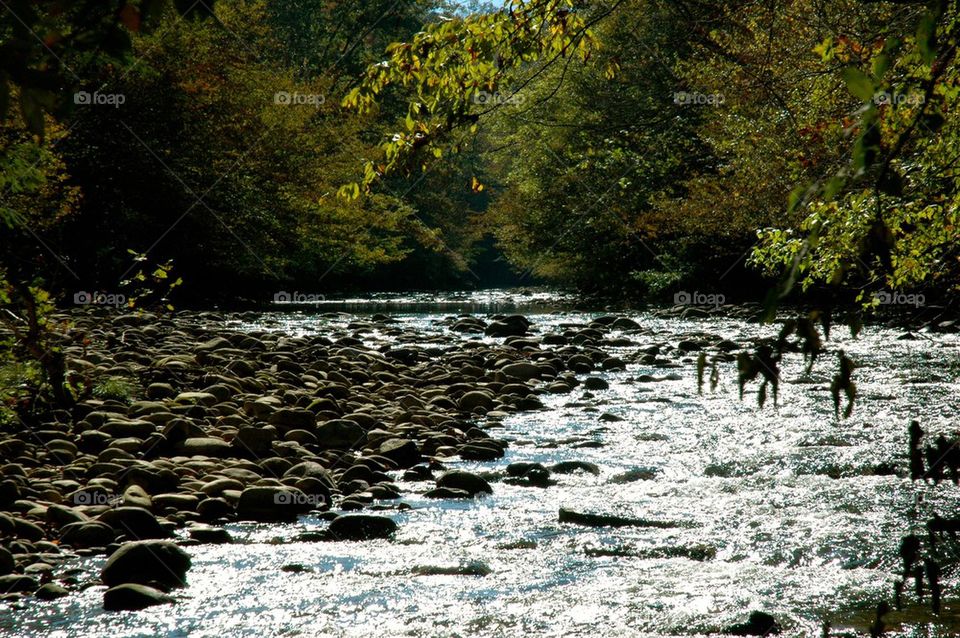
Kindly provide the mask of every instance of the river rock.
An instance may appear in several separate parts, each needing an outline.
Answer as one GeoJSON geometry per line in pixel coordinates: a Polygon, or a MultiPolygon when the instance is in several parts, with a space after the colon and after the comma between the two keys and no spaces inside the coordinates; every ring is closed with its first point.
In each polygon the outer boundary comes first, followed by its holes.
{"type": "Polygon", "coordinates": [[[201,520],[206,521],[213,521],[235,514],[235,508],[223,498],[214,497],[201,500],[196,506],[196,510],[201,520]]]}
{"type": "Polygon", "coordinates": [[[504,456],[504,449],[500,446],[492,442],[480,441],[475,441],[458,446],[458,454],[463,460],[486,461],[494,460],[504,456]]]}
{"type": "Polygon", "coordinates": [[[145,439],[158,429],[153,423],[143,420],[125,420],[115,419],[108,421],[97,429],[101,432],[116,438],[137,437],[135,438],[145,439]]]}
{"type": "Polygon", "coordinates": [[[176,453],[185,456],[206,456],[214,458],[225,458],[232,455],[233,449],[230,444],[220,438],[212,437],[196,437],[187,439],[175,447],[176,453]]]}
{"type": "Polygon", "coordinates": [[[505,365],[500,370],[509,377],[522,380],[529,380],[538,379],[542,372],[539,366],[528,362],[516,362],[505,365]]]}
{"type": "Polygon", "coordinates": [[[117,534],[124,535],[133,540],[143,540],[165,538],[170,537],[170,532],[163,528],[155,516],[145,508],[126,506],[122,506],[107,510],[98,517],[99,521],[112,527],[117,534]]]}
{"type": "Polygon", "coordinates": [[[513,315],[500,318],[489,323],[484,330],[484,333],[489,336],[499,337],[520,336],[526,335],[529,328],[529,320],[520,315],[513,315]]]}
{"type": "Polygon", "coordinates": [[[442,487],[465,490],[472,496],[483,493],[493,494],[493,491],[489,483],[481,477],[473,473],[461,470],[454,470],[446,473],[439,477],[436,482],[438,487],[442,487]]]}
{"type": "Polygon", "coordinates": [[[129,610],[134,611],[157,605],[173,603],[175,599],[159,590],[142,584],[128,583],[110,588],[104,592],[103,601],[103,608],[107,611],[116,611],[129,610]]]}
{"type": "Polygon", "coordinates": [[[35,578],[30,576],[15,574],[0,576],[0,594],[34,592],[40,587],[39,581],[35,578]]]}
{"type": "Polygon", "coordinates": [[[558,520],[562,523],[569,523],[591,527],[644,527],[667,528],[678,527],[676,523],[671,522],[625,517],[614,515],[603,515],[577,512],[564,508],[560,508],[558,520]]]}
{"type": "Polygon", "coordinates": [[[62,528],[60,540],[62,544],[80,548],[97,547],[105,547],[116,540],[117,534],[110,525],[97,521],[70,523],[62,528]]]}
{"type": "Polygon", "coordinates": [[[464,393],[460,398],[458,403],[458,407],[465,412],[473,412],[476,408],[481,408],[485,411],[489,411],[494,406],[494,399],[486,392],[475,390],[464,393]]]}
{"type": "Polygon", "coordinates": [[[356,421],[345,419],[334,419],[326,422],[317,427],[316,433],[319,445],[324,448],[345,450],[353,448],[366,439],[366,433],[356,421]]]}
{"type": "Polygon", "coordinates": [[[600,471],[596,464],[584,461],[570,460],[572,461],[562,461],[555,464],[549,468],[553,473],[562,474],[567,474],[581,471],[590,473],[595,475],[599,475],[600,471]]]}
{"type": "Polygon", "coordinates": [[[339,516],[331,521],[328,531],[330,538],[334,540],[343,540],[356,541],[390,537],[397,531],[397,525],[390,517],[361,514],[349,514],[339,516]]]}
{"type": "Polygon", "coordinates": [[[316,426],[316,418],[313,412],[306,409],[298,408],[282,408],[271,414],[267,422],[281,430],[304,429],[310,431],[316,426]]]}
{"type": "Polygon", "coordinates": [[[188,529],[191,538],[201,543],[220,544],[232,543],[233,539],[229,532],[223,528],[200,526],[188,529]]]}
{"type": "Polygon", "coordinates": [[[737,636],[767,636],[781,633],[782,628],[773,616],[767,613],[759,611],[753,611],[746,622],[731,626],[724,631],[724,633],[737,636]]]}
{"type": "Polygon", "coordinates": [[[16,563],[10,551],[4,547],[0,546],[0,575],[6,575],[12,573],[16,567],[16,563]]]}
{"type": "Polygon", "coordinates": [[[89,521],[89,517],[75,508],[56,504],[52,504],[47,507],[46,514],[46,520],[57,528],[61,528],[66,525],[73,523],[89,521]]]}
{"type": "Polygon", "coordinates": [[[237,507],[237,515],[242,520],[250,520],[264,522],[272,522],[295,521],[298,514],[308,512],[312,507],[308,498],[301,490],[290,487],[268,486],[251,486],[242,491],[237,507]]]}
{"type": "Polygon", "coordinates": [[[218,401],[216,396],[207,392],[190,391],[179,393],[173,400],[174,403],[185,405],[195,405],[210,406],[215,405],[218,401]]]}
{"type": "Polygon", "coordinates": [[[146,396],[151,399],[162,399],[173,398],[177,393],[175,389],[168,383],[158,382],[149,384],[146,390],[146,396]]]}
{"type": "Polygon", "coordinates": [[[122,498],[122,503],[126,506],[137,507],[145,509],[151,509],[153,505],[152,500],[145,490],[138,485],[134,484],[129,486],[123,493],[122,498]]]}
{"type": "Polygon", "coordinates": [[[422,565],[415,567],[412,571],[413,575],[424,576],[432,576],[436,575],[451,576],[461,575],[462,576],[486,576],[492,573],[492,569],[485,563],[481,561],[470,561],[462,564],[451,566],[429,565],[422,565]]]}
{"type": "Polygon", "coordinates": [[[379,454],[395,462],[397,466],[403,469],[409,468],[422,462],[423,458],[415,442],[411,440],[403,438],[395,438],[384,441],[379,448],[379,454]]]}
{"type": "Polygon", "coordinates": [[[255,426],[246,426],[240,428],[231,443],[233,447],[241,456],[254,458],[268,456],[272,453],[272,446],[278,435],[276,428],[272,426],[265,427],[255,426]]]}
{"type": "Polygon", "coordinates": [[[146,540],[124,543],[109,557],[101,572],[101,580],[109,587],[127,583],[137,583],[142,584],[157,583],[165,587],[180,587],[186,585],[186,574],[191,566],[191,560],[188,554],[174,543],[169,541],[146,540]]]}
{"type": "Polygon", "coordinates": [[[52,600],[69,595],[69,590],[57,584],[49,582],[40,587],[34,594],[39,600],[52,600]]]}
{"type": "Polygon", "coordinates": [[[439,487],[428,491],[423,494],[424,498],[443,499],[473,498],[473,495],[469,492],[462,489],[443,487],[439,487]]]}
{"type": "Polygon", "coordinates": [[[609,389],[609,383],[605,380],[599,377],[589,377],[584,380],[583,386],[586,390],[593,391],[604,390],[609,389]]]}

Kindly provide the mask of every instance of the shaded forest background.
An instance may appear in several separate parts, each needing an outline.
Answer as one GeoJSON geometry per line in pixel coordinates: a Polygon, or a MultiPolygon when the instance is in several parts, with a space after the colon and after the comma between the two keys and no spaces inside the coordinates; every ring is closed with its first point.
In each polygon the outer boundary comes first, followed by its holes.
{"type": "Polygon", "coordinates": [[[80,3],[12,3],[3,21],[3,103],[10,103],[1,141],[4,278],[37,282],[68,299],[74,290],[120,292],[132,278],[176,278],[179,302],[200,303],[238,298],[267,301],[275,290],[325,291],[480,287],[545,282],[573,286],[585,292],[660,300],[681,289],[726,293],[729,298],[761,298],[785,268],[807,285],[838,284],[850,291],[949,289],[956,283],[955,225],[956,83],[953,3],[780,0],[773,2],[513,2],[508,8],[417,0],[349,2],[326,0],[237,0],[177,6],[161,2],[80,3]]]}

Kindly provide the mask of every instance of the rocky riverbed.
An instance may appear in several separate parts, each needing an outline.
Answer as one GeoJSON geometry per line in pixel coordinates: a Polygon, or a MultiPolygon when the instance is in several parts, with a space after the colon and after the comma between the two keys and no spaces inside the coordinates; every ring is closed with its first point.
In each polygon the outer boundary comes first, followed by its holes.
{"type": "Polygon", "coordinates": [[[839,341],[864,369],[859,408],[847,422],[835,419],[827,390],[834,360],[805,376],[800,358],[785,367],[779,407],[757,408],[754,394],[738,401],[733,374],[735,355],[772,331],[751,321],[753,308],[678,308],[656,313],[237,313],[117,314],[105,310],[70,313],[76,340],[67,347],[72,376],[98,389],[72,411],[10,429],[0,437],[0,588],[4,593],[0,632],[11,635],[372,635],[509,635],[515,632],[562,635],[685,635],[778,629],[799,635],[861,615],[888,589],[900,534],[916,523],[918,489],[925,507],[956,508],[955,489],[914,488],[905,478],[906,422],[919,417],[929,430],[950,429],[959,358],[955,334],[868,329],[862,339],[839,341]],[[701,351],[717,362],[722,378],[716,391],[697,394],[695,360],[701,351]]]}

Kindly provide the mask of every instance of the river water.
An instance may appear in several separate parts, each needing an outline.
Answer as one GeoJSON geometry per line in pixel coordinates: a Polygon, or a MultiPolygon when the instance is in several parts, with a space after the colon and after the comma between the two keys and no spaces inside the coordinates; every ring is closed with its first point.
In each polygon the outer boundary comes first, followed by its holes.
{"type": "MultiPolygon", "coordinates": [[[[449,461],[448,465],[480,472],[501,471],[510,462],[582,460],[597,464],[601,474],[555,475],[560,484],[543,489],[494,482],[494,495],[472,501],[432,500],[419,496],[426,484],[399,481],[411,510],[386,510],[401,526],[394,540],[353,543],[305,543],[292,540],[302,531],[323,528],[325,523],[308,515],[294,525],[228,524],[236,544],[188,546],[194,564],[176,607],[160,606],[140,612],[107,613],[101,610],[102,588],[93,587],[63,599],[0,612],[0,635],[131,636],[688,636],[720,632],[755,609],[771,613],[783,623],[785,635],[817,636],[826,618],[841,636],[868,622],[878,599],[889,598],[900,537],[918,529],[932,512],[956,514],[960,488],[915,485],[905,478],[907,423],[915,417],[930,433],[949,432],[956,426],[960,341],[957,336],[918,332],[915,339],[899,339],[904,331],[867,326],[857,340],[837,325],[827,347],[844,349],[855,361],[859,400],[851,419],[835,419],[828,385],[837,368],[835,354],[825,354],[807,377],[800,354],[786,358],[778,406],[757,407],[755,387],[739,401],[733,362],[722,363],[717,391],[697,395],[695,357],[673,349],[680,340],[708,335],[740,342],[777,333],[775,328],[720,315],[684,319],[653,312],[626,312],[642,329],[610,332],[622,344],[604,349],[632,361],[640,350],[657,344],[669,365],[630,363],[625,370],[599,373],[611,387],[585,395],[582,385],[567,395],[543,394],[544,410],[514,414],[489,425],[491,434],[511,441],[505,458],[492,462],[449,461]],[[627,515],[682,523],[672,528],[590,528],[558,523],[561,506],[584,512],[627,515]],[[425,568],[458,566],[487,575],[416,575],[425,568]],[[294,562],[307,569],[297,574],[280,569],[294,562]]],[[[371,347],[396,339],[396,332],[346,327],[376,311],[392,314],[394,328],[416,330],[423,343],[479,337],[451,332],[443,319],[463,311],[523,310],[539,336],[583,325],[606,313],[573,311],[554,296],[485,295],[433,299],[416,297],[358,300],[303,310],[238,316],[227,323],[235,328],[309,334],[357,333],[371,347]]],[[[902,635],[959,635],[948,595],[944,622],[904,627],[902,635]]],[[[66,560],[59,568],[82,568],[94,579],[102,558],[66,560]]]]}

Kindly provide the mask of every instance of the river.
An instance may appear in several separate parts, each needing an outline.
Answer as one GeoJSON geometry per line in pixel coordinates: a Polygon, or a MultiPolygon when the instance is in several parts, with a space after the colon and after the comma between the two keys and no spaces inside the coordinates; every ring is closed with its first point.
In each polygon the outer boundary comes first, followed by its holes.
{"type": "MultiPolygon", "coordinates": [[[[836,627],[863,625],[878,600],[889,597],[901,536],[919,530],[932,512],[956,513],[960,488],[914,484],[905,476],[908,422],[915,418],[933,435],[955,429],[960,355],[959,336],[918,331],[911,340],[900,338],[905,330],[867,326],[856,340],[841,325],[834,328],[828,349],[807,376],[799,353],[785,359],[778,403],[757,407],[755,384],[738,399],[735,362],[722,362],[718,387],[698,394],[694,354],[677,351],[680,340],[748,342],[777,330],[721,311],[687,318],[649,311],[616,313],[638,322],[640,329],[609,330],[604,350],[629,362],[626,369],[594,373],[607,381],[610,389],[541,395],[545,409],[478,421],[494,435],[511,441],[505,458],[489,462],[449,461],[448,466],[501,474],[507,463],[581,460],[596,464],[600,472],[555,475],[558,484],[543,489],[494,481],[494,495],[472,500],[433,500],[422,497],[424,485],[396,480],[410,509],[385,509],[400,525],[394,540],[351,543],[296,542],[297,534],[325,527],[323,520],[307,515],[294,524],[230,523],[234,544],[189,546],[194,565],[176,606],[118,613],[103,612],[100,586],[53,602],[36,601],[2,612],[0,636],[217,636],[687,636],[720,632],[756,609],[775,615],[788,635],[819,636],[825,619],[836,627]],[[858,402],[850,419],[836,419],[829,389],[839,347],[857,363],[858,402]],[[557,522],[559,508],[677,522],[678,526],[659,528],[590,528],[557,522]],[[435,574],[450,567],[485,575],[435,574]],[[654,345],[661,351],[652,362],[641,353],[654,345]],[[304,567],[298,574],[280,568],[291,563],[304,567]]],[[[323,304],[316,309],[227,315],[226,326],[249,331],[282,331],[294,334],[356,334],[371,348],[402,338],[407,346],[442,344],[454,339],[496,339],[450,332],[448,317],[461,312],[521,311],[532,321],[535,336],[580,329],[607,312],[583,312],[557,296],[490,293],[445,297],[384,297],[323,304]],[[387,313],[395,320],[388,330],[364,327],[372,313],[387,313]]],[[[948,592],[943,624],[907,628],[905,635],[958,635],[948,592]]],[[[103,558],[75,558],[61,565],[95,578],[103,558]]],[[[956,591],[951,574],[946,591],[956,591]]]]}

